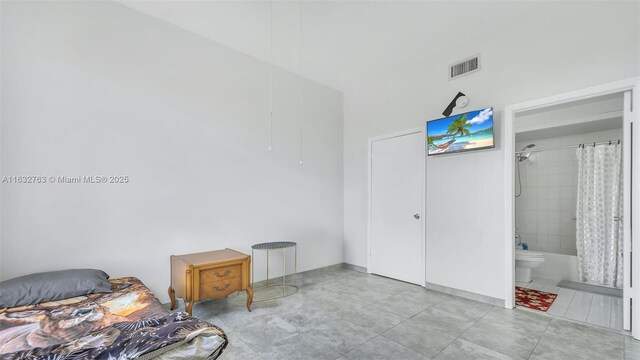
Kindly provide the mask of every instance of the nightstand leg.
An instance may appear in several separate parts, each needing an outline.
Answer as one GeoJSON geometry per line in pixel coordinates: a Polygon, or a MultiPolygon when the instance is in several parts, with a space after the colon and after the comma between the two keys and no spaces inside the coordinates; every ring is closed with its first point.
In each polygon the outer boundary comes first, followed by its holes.
{"type": "Polygon", "coordinates": [[[252,247],[252,255],[250,260],[251,272],[251,287],[254,287],[254,283],[255,279],[254,274],[254,268],[255,264],[254,259],[255,259],[254,254],[254,250],[252,247]]]}
{"type": "Polygon", "coordinates": [[[192,315],[192,310],[193,302],[188,301],[190,302],[185,301],[185,310],[191,317],[192,315]]]}
{"type": "Polygon", "coordinates": [[[171,305],[170,310],[174,310],[176,308],[176,304],[175,293],[174,289],[170,286],[168,289],[168,294],[170,298],[171,302],[171,305]]]}
{"type": "Polygon", "coordinates": [[[252,312],[251,311],[251,305],[253,301],[253,290],[252,288],[248,288],[246,289],[245,289],[247,296],[246,304],[248,311],[252,312]]]}

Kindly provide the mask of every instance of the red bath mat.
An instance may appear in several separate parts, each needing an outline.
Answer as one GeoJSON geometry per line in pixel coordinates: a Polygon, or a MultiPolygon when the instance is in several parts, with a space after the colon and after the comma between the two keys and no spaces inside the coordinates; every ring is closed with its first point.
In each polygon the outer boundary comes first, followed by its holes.
{"type": "Polygon", "coordinates": [[[546,312],[556,299],[558,295],[553,293],[544,292],[532,289],[515,286],[515,291],[516,305],[524,306],[525,307],[536,310],[546,312]]]}

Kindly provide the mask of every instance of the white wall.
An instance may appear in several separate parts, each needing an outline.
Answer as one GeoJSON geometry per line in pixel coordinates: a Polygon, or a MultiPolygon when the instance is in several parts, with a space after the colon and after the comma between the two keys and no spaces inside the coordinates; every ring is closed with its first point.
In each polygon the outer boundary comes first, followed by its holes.
{"type": "MultiPolygon", "coordinates": [[[[569,255],[576,255],[576,211],[578,164],[576,156],[576,149],[572,147],[532,153],[528,160],[520,163],[520,170],[522,189],[521,196],[516,198],[516,226],[524,242],[528,244],[530,250],[534,250],[569,255]]],[[[622,119],[611,119],[620,125],[619,129],[523,141],[519,142],[516,134],[516,149],[520,149],[533,142],[536,146],[531,150],[548,148],[557,146],[599,142],[622,139],[622,119]]],[[[516,194],[518,189],[516,174],[516,194]]]]}
{"type": "Polygon", "coordinates": [[[306,80],[304,84],[304,166],[299,166],[298,101],[298,79],[293,74],[276,69],[275,80],[274,151],[267,152],[268,86],[267,64],[116,3],[108,2],[2,2],[2,174],[7,175],[129,175],[129,184],[2,184],[1,277],[5,279],[37,271],[84,267],[101,268],[113,276],[137,276],[165,301],[171,255],[229,247],[249,253],[251,243],[288,239],[299,243],[298,271],[342,263],[343,196],[342,131],[342,93],[306,80]]]}
{"type": "MultiPolygon", "coordinates": [[[[441,112],[458,91],[466,93],[471,100],[465,111],[494,105],[496,111],[497,149],[427,158],[427,232],[426,277],[428,282],[498,298],[505,298],[504,222],[506,215],[504,209],[504,169],[502,108],[507,105],[638,75],[640,28],[638,2],[586,2],[580,3],[488,2],[469,10],[465,2],[452,2],[448,13],[468,15],[469,11],[475,11],[473,20],[464,23],[452,22],[452,26],[465,26],[468,33],[447,44],[437,56],[426,58],[408,58],[400,64],[396,63],[365,76],[345,90],[344,158],[345,176],[345,262],[366,267],[366,140],[370,137],[423,125],[426,120],[441,117],[441,112]],[[447,80],[447,70],[450,63],[478,53],[482,55],[480,72],[451,81],[447,80]],[[511,7],[523,7],[523,16],[494,20],[492,15],[511,7]]],[[[406,46],[434,46],[426,41],[406,46]]]]}

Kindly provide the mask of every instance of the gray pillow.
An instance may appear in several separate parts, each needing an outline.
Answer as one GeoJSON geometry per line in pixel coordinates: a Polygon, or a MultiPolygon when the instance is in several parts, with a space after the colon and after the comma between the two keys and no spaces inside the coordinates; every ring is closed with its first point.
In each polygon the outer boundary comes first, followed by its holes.
{"type": "Polygon", "coordinates": [[[59,300],[94,293],[112,293],[111,286],[108,280],[109,276],[104,272],[100,270],[90,269],[74,269],[60,271],[46,272],[27,275],[2,282],[0,282],[0,308],[14,307],[28,305],[38,304],[44,302],[59,300]]]}

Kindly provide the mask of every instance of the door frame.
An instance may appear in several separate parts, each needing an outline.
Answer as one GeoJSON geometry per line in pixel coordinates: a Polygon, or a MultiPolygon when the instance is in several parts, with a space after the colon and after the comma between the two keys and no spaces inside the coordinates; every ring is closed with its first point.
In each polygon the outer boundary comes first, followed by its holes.
{"type": "MultiPolygon", "coordinates": [[[[524,111],[537,109],[606,95],[631,91],[633,111],[631,115],[631,121],[638,125],[640,121],[638,106],[640,102],[640,77],[629,78],[565,93],[512,105],[506,106],[504,110],[504,157],[505,171],[504,175],[506,192],[505,201],[505,208],[506,218],[504,231],[505,251],[505,308],[515,308],[515,226],[514,222],[515,200],[514,158],[515,144],[514,122],[516,113],[524,111]]],[[[640,175],[631,180],[632,208],[632,216],[630,226],[640,230],[640,175]]],[[[640,311],[636,311],[632,315],[632,323],[637,325],[631,329],[634,338],[640,339],[640,311]]],[[[632,169],[640,170],[640,146],[635,146],[632,150],[632,169]]],[[[640,236],[631,237],[631,249],[640,249],[640,236]]],[[[640,286],[631,287],[631,298],[640,299],[640,286]]],[[[635,266],[631,275],[632,279],[640,279],[640,266],[635,266]]],[[[632,262],[640,265],[640,251],[632,252],[632,262]]],[[[640,126],[633,126],[632,134],[635,139],[640,139],[640,126]]]]}
{"type": "Polygon", "coordinates": [[[421,187],[420,201],[421,207],[420,211],[421,221],[421,264],[420,285],[424,287],[426,283],[426,246],[425,227],[426,221],[425,204],[426,152],[425,127],[417,127],[374,137],[368,138],[367,161],[367,272],[371,274],[370,259],[371,258],[372,214],[372,146],[374,142],[414,134],[418,133],[422,135],[422,139],[423,143],[421,155],[421,187]]]}

